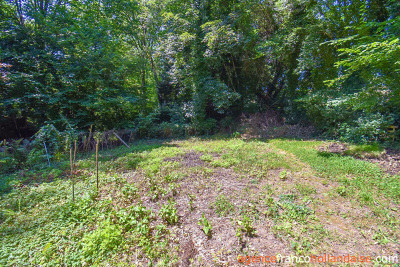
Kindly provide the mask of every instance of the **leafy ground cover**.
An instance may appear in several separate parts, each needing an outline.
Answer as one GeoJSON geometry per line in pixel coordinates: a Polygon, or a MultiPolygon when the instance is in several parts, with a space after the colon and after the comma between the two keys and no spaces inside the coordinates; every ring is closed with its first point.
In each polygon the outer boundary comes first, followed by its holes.
{"type": "Polygon", "coordinates": [[[23,171],[2,177],[2,188],[13,188],[2,193],[0,200],[0,266],[152,266],[227,266],[238,265],[238,255],[315,255],[328,253],[332,255],[354,254],[374,256],[383,255],[400,256],[400,176],[387,173],[376,164],[355,158],[350,153],[370,152],[371,148],[353,147],[349,154],[332,152],[320,148],[333,146],[329,141],[301,141],[281,139],[264,140],[249,140],[216,137],[208,139],[193,138],[187,140],[138,142],[129,149],[124,147],[102,151],[100,155],[100,189],[96,190],[94,155],[81,156],[77,163],[76,202],[72,202],[68,164],[59,164],[57,168],[34,171],[23,171]]]}

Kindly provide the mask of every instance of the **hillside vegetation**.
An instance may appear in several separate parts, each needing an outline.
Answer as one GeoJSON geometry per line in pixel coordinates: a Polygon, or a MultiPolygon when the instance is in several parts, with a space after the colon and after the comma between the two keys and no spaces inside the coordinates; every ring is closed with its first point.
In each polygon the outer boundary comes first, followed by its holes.
{"type": "Polygon", "coordinates": [[[313,125],[318,132],[334,138],[356,143],[393,142],[400,132],[388,133],[386,128],[400,125],[400,90],[398,85],[400,69],[400,3],[396,0],[267,0],[218,0],[214,1],[182,0],[140,1],[133,0],[101,1],[73,0],[69,1],[49,0],[16,1],[0,0],[0,140],[27,138],[51,123],[57,130],[100,131],[127,129],[134,131],[137,138],[155,138],[210,134],[226,131],[234,132],[241,116],[272,110],[289,124],[313,125]]]}

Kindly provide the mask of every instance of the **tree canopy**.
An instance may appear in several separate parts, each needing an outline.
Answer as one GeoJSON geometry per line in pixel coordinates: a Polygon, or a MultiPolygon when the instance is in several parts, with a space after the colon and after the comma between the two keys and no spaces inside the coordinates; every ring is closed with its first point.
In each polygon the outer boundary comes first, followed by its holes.
{"type": "Polygon", "coordinates": [[[22,134],[20,129],[28,124],[37,128],[50,123],[61,129],[70,125],[79,129],[86,129],[93,125],[99,130],[129,128],[145,128],[152,124],[187,124],[192,126],[196,133],[207,133],[222,122],[235,120],[243,113],[253,113],[271,109],[278,111],[290,123],[311,123],[325,133],[355,141],[378,140],[381,132],[387,125],[400,124],[400,90],[398,84],[400,69],[400,4],[395,0],[270,0],[217,0],[213,1],[185,0],[138,1],[132,0],[102,1],[62,0],[0,1],[0,126],[3,137],[22,134]]]}

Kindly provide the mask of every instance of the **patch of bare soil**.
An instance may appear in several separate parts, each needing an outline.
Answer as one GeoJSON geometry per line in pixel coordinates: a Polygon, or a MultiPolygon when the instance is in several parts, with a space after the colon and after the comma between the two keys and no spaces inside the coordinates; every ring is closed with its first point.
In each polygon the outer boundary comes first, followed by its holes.
{"type": "Polygon", "coordinates": [[[327,146],[323,146],[318,149],[323,152],[338,153],[343,153],[348,150],[348,146],[342,143],[332,143],[327,146]]]}
{"type": "MultiPolygon", "coordinates": [[[[152,200],[147,189],[149,181],[140,170],[134,173],[126,174],[127,181],[135,183],[141,190],[140,196],[131,202],[140,201],[145,207],[151,209],[157,215],[163,204],[168,203],[168,199],[173,198],[175,202],[179,218],[179,222],[169,228],[174,240],[171,249],[175,246],[179,246],[177,253],[179,260],[176,266],[242,266],[238,261],[238,255],[259,256],[294,255],[298,253],[292,249],[291,241],[296,241],[293,236],[285,235],[276,235],[273,230],[273,226],[280,222],[274,222],[272,218],[264,215],[265,208],[264,198],[269,190],[275,201],[279,200],[279,196],[285,194],[297,194],[299,202],[303,197],[298,188],[299,184],[316,190],[308,196],[310,200],[302,204],[314,211],[318,221],[310,222],[310,227],[322,226],[324,230],[320,233],[304,232],[299,224],[292,222],[293,231],[303,237],[309,237],[322,242],[311,252],[322,255],[326,253],[337,256],[350,254],[369,255],[373,256],[382,255],[394,255],[398,250],[391,243],[384,245],[378,243],[374,235],[380,231],[388,231],[389,229],[378,227],[373,218],[368,215],[374,212],[368,207],[355,208],[353,200],[331,194],[339,184],[333,181],[325,182],[320,178],[314,175],[310,167],[300,162],[292,155],[287,155],[301,168],[296,170],[288,170],[285,178],[280,177],[281,169],[269,170],[264,177],[254,177],[250,174],[245,175],[236,173],[232,168],[214,168],[208,163],[201,160],[202,154],[190,151],[183,155],[164,159],[166,162],[180,162],[179,173],[184,175],[176,182],[180,184],[176,194],[169,193],[156,200],[152,200]],[[253,225],[256,231],[251,237],[244,232],[241,240],[236,236],[238,227],[237,221],[241,216],[243,210],[259,216],[253,225]],[[219,195],[223,195],[234,205],[234,210],[223,216],[216,213],[215,202],[219,195]],[[198,223],[203,213],[212,226],[211,237],[205,234],[202,227],[198,223]]],[[[117,192],[101,192],[114,195],[113,200],[115,205],[122,206],[126,204],[121,202],[117,192]]],[[[339,144],[331,147],[328,151],[338,153],[345,151],[346,147],[339,144]]],[[[251,266],[265,266],[265,263],[251,263],[251,266]]],[[[162,222],[160,217],[151,224],[157,225],[162,222]]],[[[162,180],[158,181],[160,187],[167,187],[162,180]]],[[[163,178],[163,170],[159,176],[163,178]]]]}
{"type": "MultiPolygon", "coordinates": [[[[245,235],[241,243],[236,235],[236,218],[239,214],[239,207],[243,207],[250,203],[249,192],[259,191],[260,185],[250,184],[250,179],[243,179],[231,169],[219,168],[212,168],[213,172],[205,174],[199,166],[209,167],[209,164],[200,160],[201,153],[190,152],[180,157],[165,159],[169,161],[177,161],[181,163],[182,171],[189,175],[181,183],[180,192],[175,198],[180,219],[179,228],[176,232],[180,245],[180,259],[179,266],[239,266],[238,255],[265,256],[273,256],[279,254],[290,254],[289,246],[274,235],[271,229],[272,223],[269,219],[263,217],[254,224],[256,232],[254,236],[245,235]],[[231,201],[235,208],[233,212],[225,216],[218,216],[213,205],[218,195],[224,195],[231,201]],[[212,234],[209,238],[203,231],[198,223],[203,213],[212,226],[212,234]],[[195,197],[190,205],[190,195],[195,197]],[[246,187],[249,193],[245,193],[246,187]]],[[[253,262],[252,266],[259,266],[253,262]]]]}
{"type": "MultiPolygon", "coordinates": [[[[186,185],[181,187],[185,189],[182,195],[196,194],[196,198],[193,204],[194,206],[192,211],[189,205],[189,198],[185,196],[178,201],[180,207],[178,211],[181,215],[181,225],[178,234],[180,240],[182,260],[181,266],[238,266],[238,255],[262,256],[282,254],[289,254],[290,249],[288,249],[287,245],[274,235],[271,230],[272,222],[266,219],[260,219],[254,226],[257,232],[254,236],[245,236],[240,243],[235,231],[237,227],[235,217],[239,211],[237,209],[231,214],[219,217],[216,213],[212,206],[218,195],[224,195],[231,200],[236,208],[247,205],[250,201],[243,192],[248,185],[247,181],[240,180],[237,174],[230,169],[217,168],[214,172],[206,181],[200,181],[201,177],[192,176],[186,185]],[[213,227],[211,237],[206,236],[198,222],[204,213],[213,227]],[[206,182],[206,186],[201,185],[206,182]]],[[[250,187],[256,188],[258,186],[252,185],[250,187]]],[[[257,266],[255,263],[251,266],[257,266]]]]}
{"type": "MultiPolygon", "coordinates": [[[[337,183],[331,181],[328,186],[323,184],[320,178],[311,175],[311,170],[306,168],[299,172],[289,172],[287,179],[283,180],[279,177],[280,170],[270,170],[267,176],[256,183],[252,183],[254,179],[250,176],[243,177],[236,173],[232,169],[216,168],[211,175],[206,176],[201,172],[195,172],[192,167],[188,179],[182,181],[180,195],[176,198],[180,220],[179,228],[176,232],[180,245],[180,261],[179,266],[241,266],[238,262],[238,255],[260,256],[287,255],[297,255],[292,249],[290,243],[291,238],[283,239],[275,235],[272,230],[274,223],[270,218],[263,216],[261,211],[260,219],[255,222],[254,226],[257,232],[254,236],[245,235],[241,243],[236,235],[237,226],[236,221],[239,217],[238,207],[247,208],[257,199],[265,185],[269,185],[276,194],[297,193],[294,185],[300,183],[316,189],[313,203],[308,205],[313,209],[320,222],[327,231],[326,236],[320,236],[324,240],[315,253],[330,253],[334,255],[342,255],[353,254],[378,256],[380,252],[385,254],[396,253],[396,249],[391,244],[383,245],[377,243],[373,238],[374,234],[379,230],[373,221],[367,216],[373,212],[367,207],[357,209],[349,200],[339,197],[328,196],[328,192],[337,187],[337,183]],[[231,200],[235,207],[235,212],[226,216],[219,216],[212,207],[218,195],[225,195],[231,200]],[[198,222],[203,213],[213,226],[212,234],[210,238],[206,236],[198,222]],[[189,194],[196,195],[192,210],[189,204],[189,194]],[[364,230],[362,232],[357,228],[357,224],[364,230]]],[[[197,156],[191,155],[184,155],[180,161],[183,166],[193,166],[192,161],[197,156]]],[[[265,266],[265,263],[252,263],[251,266],[265,266]]],[[[334,151],[343,151],[343,147],[336,146],[334,151]]]]}
{"type": "MultiPolygon", "coordinates": [[[[338,256],[347,254],[370,255],[374,257],[381,255],[396,255],[400,253],[399,246],[392,242],[384,243],[380,243],[377,237],[377,233],[384,232],[390,236],[393,230],[388,225],[383,225],[377,221],[375,216],[370,215],[375,213],[371,208],[360,204],[351,199],[338,196],[333,193],[340,184],[332,180],[324,180],[314,175],[313,172],[309,166],[302,166],[302,170],[298,172],[294,172],[289,174],[287,179],[279,181],[278,175],[271,176],[268,182],[279,186],[278,190],[283,188],[286,192],[289,191],[295,192],[297,190],[294,185],[299,184],[315,189],[315,193],[309,196],[314,200],[308,206],[312,208],[321,225],[327,230],[320,238],[322,242],[317,249],[316,254],[322,254],[327,253],[338,256]]],[[[346,146],[342,144],[330,146],[331,151],[346,151],[346,146]]],[[[395,210],[399,210],[400,206],[389,204],[395,210]]]]}
{"type": "Polygon", "coordinates": [[[187,167],[190,167],[203,166],[206,164],[199,158],[204,154],[193,152],[195,151],[192,151],[187,153],[182,156],[166,158],[165,157],[164,161],[171,162],[179,162],[184,164],[186,168],[187,167]]]}
{"type": "Polygon", "coordinates": [[[374,163],[376,163],[388,173],[393,174],[391,175],[396,175],[400,174],[400,152],[390,149],[385,149],[386,153],[380,158],[376,159],[365,159],[368,161],[374,163]]]}

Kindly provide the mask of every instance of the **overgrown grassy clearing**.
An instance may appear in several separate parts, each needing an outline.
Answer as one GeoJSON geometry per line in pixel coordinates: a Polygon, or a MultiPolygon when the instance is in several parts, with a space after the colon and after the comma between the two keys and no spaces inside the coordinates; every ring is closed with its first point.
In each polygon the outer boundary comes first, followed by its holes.
{"type": "MultiPolygon", "coordinates": [[[[375,230],[372,236],[373,241],[369,240],[368,242],[382,244],[399,244],[399,229],[400,177],[388,175],[376,165],[347,156],[343,156],[331,153],[321,152],[315,149],[324,142],[286,141],[288,140],[272,140],[271,143],[278,148],[294,154],[297,158],[311,166],[316,176],[328,179],[321,182],[327,189],[321,190],[326,197],[317,201],[322,206],[321,210],[329,206],[326,211],[328,216],[324,216],[324,219],[336,220],[328,217],[340,216],[345,219],[350,215],[353,224],[367,240],[366,233],[368,231],[370,238],[371,229],[375,230]],[[335,202],[341,205],[348,206],[345,208],[336,207],[337,210],[331,209],[332,207],[329,202],[335,202]]],[[[363,148],[359,146],[357,150],[363,152],[363,148]]],[[[301,190],[302,185],[295,185],[301,190]]],[[[367,152],[369,152],[369,147],[367,147],[367,152]]]]}
{"type": "Polygon", "coordinates": [[[67,163],[60,164],[60,169],[48,169],[40,171],[40,176],[52,177],[39,184],[26,182],[38,175],[38,171],[25,172],[23,182],[14,174],[11,179],[14,189],[0,198],[1,221],[0,265],[20,266],[25,264],[47,266],[69,266],[98,265],[127,266],[148,265],[169,266],[189,261],[201,265],[220,265],[224,262],[235,264],[239,254],[258,255],[325,253],[337,253],[349,250],[367,254],[397,253],[400,229],[400,177],[387,175],[376,165],[349,157],[318,151],[322,141],[257,140],[247,141],[239,139],[192,139],[184,141],[139,143],[130,148],[121,148],[100,152],[100,191],[95,190],[94,155],[83,157],[77,163],[76,202],[71,203],[71,183],[69,179],[67,163]],[[203,245],[192,250],[185,249],[190,242],[203,245]]]}
{"type": "MultiPolygon", "coordinates": [[[[397,204],[400,198],[400,181],[399,176],[393,176],[385,174],[383,170],[376,165],[363,161],[355,159],[349,156],[343,156],[327,152],[320,152],[315,148],[323,143],[322,142],[284,141],[275,140],[271,142],[279,148],[292,153],[302,161],[308,164],[314,169],[318,176],[324,176],[342,183],[346,187],[350,189],[359,190],[363,193],[372,196],[372,190],[379,190],[379,194],[392,198],[397,204]]],[[[361,195],[362,199],[368,202],[370,201],[361,195]]]]}

